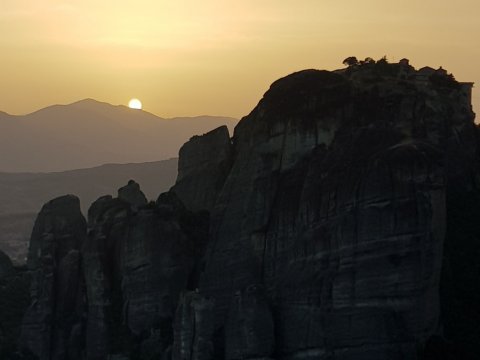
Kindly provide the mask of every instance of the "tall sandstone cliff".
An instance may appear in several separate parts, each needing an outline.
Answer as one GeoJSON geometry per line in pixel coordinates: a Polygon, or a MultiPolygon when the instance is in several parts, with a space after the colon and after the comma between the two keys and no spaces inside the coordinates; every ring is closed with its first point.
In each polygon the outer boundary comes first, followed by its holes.
{"type": "Polygon", "coordinates": [[[29,263],[35,275],[32,288],[32,304],[23,321],[22,346],[41,359],[164,359],[183,360],[298,359],[359,360],[410,359],[476,359],[480,357],[480,229],[479,136],[470,103],[469,88],[441,71],[426,76],[407,65],[381,62],[334,72],[306,70],[275,81],[255,109],[238,124],[231,140],[225,127],[191,139],[180,151],[178,180],[170,192],[161,194],[156,202],[148,204],[135,181],[120,189],[118,198],[102,197],[90,207],[87,231],[76,216],[50,219],[52,205],[65,203],[56,199],[40,215],[32,239],[29,263]],[[74,272],[80,260],[81,272],[74,272]],[[68,229],[79,233],[73,238],[68,229]]]}

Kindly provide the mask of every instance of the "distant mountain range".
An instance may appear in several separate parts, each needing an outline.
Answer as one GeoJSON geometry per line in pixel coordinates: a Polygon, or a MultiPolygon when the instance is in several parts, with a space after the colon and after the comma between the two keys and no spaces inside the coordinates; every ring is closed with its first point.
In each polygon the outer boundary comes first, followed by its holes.
{"type": "Polygon", "coordinates": [[[0,112],[0,172],[49,172],[92,167],[107,163],[136,163],[154,161],[176,157],[179,149],[191,136],[203,134],[221,125],[227,125],[231,130],[239,120],[228,117],[202,116],[165,119],[144,111],[131,109],[123,105],[116,106],[91,99],[86,99],[67,105],[54,105],[27,115],[17,116],[0,112]]]}
{"type": "Polygon", "coordinates": [[[29,239],[35,218],[43,204],[55,197],[67,194],[76,194],[81,200],[82,209],[85,215],[91,203],[99,197],[106,194],[116,195],[117,189],[133,179],[141,185],[141,189],[149,200],[155,200],[159,194],[167,190],[174,184],[177,174],[177,158],[155,162],[122,164],[109,164],[93,168],[51,173],[0,173],[0,250],[7,252],[15,262],[21,263],[26,253],[29,239]]]}

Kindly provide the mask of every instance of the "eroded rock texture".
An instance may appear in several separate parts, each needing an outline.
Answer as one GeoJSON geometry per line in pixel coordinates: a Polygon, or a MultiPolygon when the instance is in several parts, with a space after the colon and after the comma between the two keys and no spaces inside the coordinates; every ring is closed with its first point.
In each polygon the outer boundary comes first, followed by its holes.
{"type": "Polygon", "coordinates": [[[36,220],[31,239],[27,264],[32,273],[31,298],[31,304],[24,317],[22,325],[21,343],[23,348],[37,357],[41,360],[64,359],[81,359],[84,345],[78,341],[83,330],[83,317],[85,310],[84,285],[81,264],[80,251],[86,236],[86,222],[80,210],[80,203],[77,197],[67,195],[53,200],[44,205],[36,220]]]}
{"type": "Polygon", "coordinates": [[[291,75],[274,83],[256,108],[235,128],[233,165],[213,211],[207,261],[200,288],[216,302],[216,333],[228,333],[224,318],[230,311],[235,292],[252,284],[263,284],[272,307],[275,326],[275,354],[279,358],[324,359],[421,359],[426,344],[434,336],[444,337],[439,292],[447,219],[447,186],[472,188],[477,156],[477,134],[470,105],[458,84],[417,83],[415,79],[400,82],[395,76],[364,73],[341,74],[310,70],[291,75]]]}
{"type": "Polygon", "coordinates": [[[257,285],[251,285],[245,289],[236,292],[232,300],[226,320],[225,329],[225,358],[231,360],[269,358],[274,352],[275,341],[273,317],[268,300],[265,295],[262,287],[257,285]]]}
{"type": "Polygon", "coordinates": [[[89,359],[103,359],[110,355],[139,353],[142,358],[148,359],[161,356],[173,342],[173,328],[172,324],[180,293],[196,285],[199,277],[191,274],[197,265],[197,255],[203,253],[208,231],[208,218],[187,211],[181,201],[171,192],[160,196],[156,203],[143,205],[126,201],[122,198],[102,197],[93,204],[89,212],[89,233],[84,250],[84,264],[88,299],[88,315],[86,339],[87,354],[89,359]]]}
{"type": "Polygon", "coordinates": [[[189,209],[193,211],[206,210],[210,211],[214,205],[218,194],[222,188],[226,177],[230,169],[232,160],[232,146],[227,126],[223,126],[209,132],[201,136],[195,136],[182,146],[179,153],[178,175],[175,186],[170,190],[179,196],[179,197],[189,209]]]}
{"type": "Polygon", "coordinates": [[[133,180],[129,180],[128,184],[118,190],[118,198],[130,204],[135,209],[141,206],[146,205],[147,201],[146,197],[140,189],[140,185],[133,180]]]}
{"type": "Polygon", "coordinates": [[[18,339],[20,334],[22,321],[23,316],[29,304],[29,277],[25,269],[15,268],[7,255],[0,251],[0,359],[16,359],[19,352],[18,345],[18,339]]]}
{"type": "Polygon", "coordinates": [[[103,196],[93,203],[89,210],[88,217],[88,235],[83,250],[84,275],[86,282],[86,292],[88,300],[88,307],[86,331],[86,354],[88,359],[104,359],[116,349],[121,349],[125,340],[125,336],[122,325],[123,321],[122,316],[123,303],[121,295],[122,264],[121,255],[121,247],[123,239],[128,233],[128,224],[127,220],[131,212],[131,208],[127,202],[118,199],[114,199],[110,196],[103,196]]]}
{"type": "Polygon", "coordinates": [[[14,273],[14,270],[12,262],[8,255],[4,253],[4,252],[0,250],[0,280],[6,278],[14,273]]]}
{"type": "Polygon", "coordinates": [[[214,346],[213,341],[215,304],[212,300],[204,297],[197,292],[187,292],[182,294],[176,313],[174,325],[174,342],[172,352],[172,360],[208,360],[214,358],[214,346]]]}
{"type": "MultiPolygon", "coordinates": [[[[191,139],[180,151],[178,180],[172,191],[160,195],[156,202],[148,203],[134,180],[119,191],[118,198],[102,197],[91,206],[88,216],[88,234],[75,197],[58,198],[43,207],[33,231],[28,262],[33,277],[32,302],[23,322],[22,344],[40,359],[118,359],[211,360],[217,359],[386,360],[476,359],[480,357],[480,225],[476,219],[480,211],[479,134],[471,107],[468,85],[458,83],[443,71],[425,70],[417,72],[407,64],[389,64],[382,60],[334,72],[306,70],[275,81],[256,108],[239,123],[231,140],[225,127],[191,139]]],[[[0,343],[6,332],[0,328],[0,343]]]]}

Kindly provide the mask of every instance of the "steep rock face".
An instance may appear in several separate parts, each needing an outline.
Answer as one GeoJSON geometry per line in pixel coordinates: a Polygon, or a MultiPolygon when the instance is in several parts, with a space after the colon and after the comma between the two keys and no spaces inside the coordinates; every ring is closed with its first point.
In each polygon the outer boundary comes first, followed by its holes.
{"type": "Polygon", "coordinates": [[[29,354],[41,360],[66,359],[88,359],[127,358],[134,356],[144,359],[156,358],[171,350],[173,339],[173,320],[181,292],[198,287],[198,273],[201,268],[208,232],[208,213],[195,214],[187,210],[174,193],[161,194],[157,201],[147,204],[138,184],[132,181],[119,190],[119,197],[103,196],[91,205],[88,215],[88,227],[80,211],[78,197],[66,196],[51,201],[44,206],[36,221],[30,244],[28,263],[32,284],[30,294],[31,302],[22,322],[21,339],[23,354],[29,354]]]}
{"type": "Polygon", "coordinates": [[[140,189],[140,185],[133,180],[130,180],[126,186],[122,187],[118,190],[118,198],[130,204],[132,207],[137,208],[147,204],[147,200],[144,194],[140,189]]]}
{"type": "Polygon", "coordinates": [[[123,305],[121,297],[121,246],[123,239],[128,233],[128,218],[131,212],[129,204],[118,199],[114,199],[110,196],[103,196],[93,203],[89,210],[88,217],[88,235],[83,248],[83,264],[88,302],[88,308],[86,330],[86,354],[88,359],[104,359],[113,351],[120,347],[124,339],[122,329],[122,318],[121,314],[123,305]]]}
{"type": "MultiPolygon", "coordinates": [[[[480,352],[479,277],[480,231],[476,217],[480,210],[479,137],[468,97],[460,84],[444,74],[430,79],[398,64],[378,63],[333,72],[306,70],[276,81],[252,113],[239,122],[232,141],[223,128],[192,140],[182,148],[177,185],[148,204],[135,181],[119,190],[119,197],[104,196],[89,208],[88,235],[75,198],[67,196],[50,202],[41,210],[32,236],[28,263],[32,277],[32,302],[22,325],[22,346],[41,359],[283,359],[373,360],[396,359],[477,359],[480,352]]],[[[5,341],[4,314],[0,313],[0,352],[5,341]]]]}
{"type": "Polygon", "coordinates": [[[438,359],[443,357],[447,359],[474,359],[480,357],[480,329],[478,325],[480,318],[479,306],[480,302],[480,284],[478,280],[480,275],[480,223],[477,219],[477,215],[480,211],[480,187],[478,175],[466,173],[462,181],[458,178],[455,186],[447,186],[447,235],[445,243],[440,290],[443,333],[443,338],[434,338],[429,342],[428,359],[438,359]]]}
{"type": "Polygon", "coordinates": [[[225,125],[200,136],[195,136],[182,146],[179,153],[178,176],[175,184],[171,189],[184,203],[191,211],[207,210],[211,210],[215,203],[216,197],[221,189],[231,166],[232,156],[232,146],[229,135],[228,129],[225,125]]]}
{"type": "Polygon", "coordinates": [[[197,292],[186,292],[181,296],[175,317],[174,328],[174,340],[172,352],[172,360],[208,360],[214,358],[214,346],[213,341],[215,304],[212,300],[204,297],[197,292]]]}
{"type": "MultiPolygon", "coordinates": [[[[171,330],[171,323],[180,293],[183,289],[187,288],[190,272],[193,267],[193,248],[181,228],[179,222],[175,218],[158,213],[156,207],[142,209],[136,217],[131,219],[131,229],[128,237],[123,245],[123,257],[124,265],[123,270],[122,291],[124,296],[127,325],[132,333],[139,336],[146,330],[154,328],[171,330]]],[[[171,339],[171,334],[163,334],[168,335],[171,339]]]]}
{"type": "Polygon", "coordinates": [[[89,232],[84,251],[84,264],[88,301],[88,316],[86,337],[87,359],[102,359],[115,355],[137,353],[143,358],[159,357],[173,342],[172,325],[180,294],[183,290],[195,287],[199,277],[191,272],[198,267],[197,255],[204,252],[208,227],[208,218],[202,215],[196,215],[187,211],[180,200],[172,193],[161,194],[157,202],[141,206],[137,203],[129,203],[120,198],[114,199],[108,196],[98,199],[89,210],[89,232]]]}
{"type": "Polygon", "coordinates": [[[471,180],[476,162],[477,136],[470,105],[460,88],[453,83],[441,84],[402,80],[390,74],[349,73],[341,74],[310,70],[291,75],[274,83],[256,108],[235,128],[233,165],[213,211],[207,261],[200,288],[216,302],[216,333],[228,335],[225,320],[235,292],[252,284],[263,284],[272,305],[275,324],[275,353],[282,358],[321,359],[416,359],[430,338],[442,333],[439,290],[445,236],[447,183],[459,182],[470,188],[474,185],[471,180]]]}
{"type": "Polygon", "coordinates": [[[41,360],[64,359],[80,359],[82,352],[82,344],[78,343],[83,326],[83,314],[85,310],[84,285],[81,267],[80,252],[86,233],[86,222],[81,213],[79,199],[71,195],[67,195],[53,200],[45,204],[38,216],[32,234],[29,251],[28,264],[32,274],[31,297],[31,304],[23,318],[21,341],[23,347],[41,360]]]}
{"type": "Polygon", "coordinates": [[[8,256],[8,255],[3,252],[0,249],[0,280],[1,280],[13,274],[14,270],[12,262],[8,256]]]}
{"type": "Polygon", "coordinates": [[[20,333],[23,316],[29,304],[29,277],[27,272],[22,269],[14,268],[10,259],[5,254],[0,252],[0,359],[15,359],[15,354],[18,353],[18,338],[20,333]]]}
{"type": "Polygon", "coordinates": [[[241,291],[238,291],[233,297],[226,320],[225,331],[225,358],[231,360],[268,358],[273,355],[275,342],[273,318],[269,303],[261,286],[252,285],[241,291]]]}

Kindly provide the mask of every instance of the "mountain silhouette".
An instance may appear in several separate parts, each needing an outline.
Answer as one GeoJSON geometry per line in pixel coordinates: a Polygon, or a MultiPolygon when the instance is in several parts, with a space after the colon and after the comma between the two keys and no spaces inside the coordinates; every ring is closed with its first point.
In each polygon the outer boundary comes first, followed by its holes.
{"type": "Polygon", "coordinates": [[[46,172],[70,170],[97,166],[107,163],[135,163],[156,161],[176,157],[180,146],[192,136],[202,134],[220,125],[227,125],[230,129],[239,121],[233,118],[209,116],[162,118],[142,110],[134,110],[122,105],[116,106],[91,99],[86,99],[67,105],[53,105],[27,115],[15,116],[0,111],[0,172],[46,172]]]}

